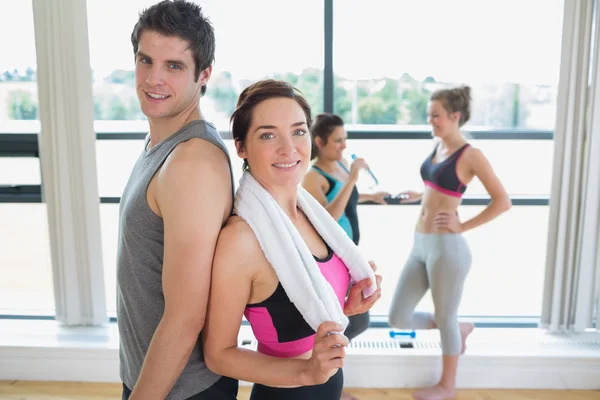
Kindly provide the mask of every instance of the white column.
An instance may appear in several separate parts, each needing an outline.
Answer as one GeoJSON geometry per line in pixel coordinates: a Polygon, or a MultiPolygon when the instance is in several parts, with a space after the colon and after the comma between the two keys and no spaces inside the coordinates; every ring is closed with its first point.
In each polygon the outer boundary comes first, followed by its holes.
{"type": "Polygon", "coordinates": [[[598,65],[598,24],[593,30],[593,22],[598,19],[597,0],[582,0],[578,1],[565,1],[563,25],[561,66],[557,105],[557,121],[555,131],[555,144],[549,226],[546,275],[542,314],[542,326],[552,332],[561,331],[582,331],[593,326],[592,322],[598,290],[597,277],[600,272],[598,255],[600,204],[600,163],[597,158],[600,153],[600,109],[598,65]]]}
{"type": "Polygon", "coordinates": [[[589,96],[589,104],[587,118],[588,133],[586,137],[586,157],[584,162],[585,172],[582,211],[584,217],[582,226],[580,270],[578,278],[578,295],[576,300],[574,329],[579,332],[592,327],[593,319],[598,315],[597,302],[600,301],[599,296],[598,278],[600,280],[600,260],[598,251],[600,243],[600,118],[600,70],[598,66],[598,58],[600,54],[600,15],[597,11],[595,17],[595,29],[591,52],[591,82],[589,96]]]}
{"type": "Polygon", "coordinates": [[[93,124],[92,74],[90,66],[86,2],[81,0],[33,0],[33,7],[37,61],[38,68],[37,73],[41,130],[39,141],[43,183],[43,195],[47,206],[52,258],[56,312],[56,319],[67,325],[95,325],[107,322],[103,271],[95,148],[95,135],[93,124]]]}

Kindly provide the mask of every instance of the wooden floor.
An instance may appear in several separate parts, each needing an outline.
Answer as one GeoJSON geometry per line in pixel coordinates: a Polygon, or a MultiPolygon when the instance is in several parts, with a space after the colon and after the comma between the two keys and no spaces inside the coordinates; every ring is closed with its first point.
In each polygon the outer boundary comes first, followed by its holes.
{"type": "MultiPolygon", "coordinates": [[[[121,398],[120,385],[114,384],[78,383],[10,381],[0,381],[0,399],[6,400],[117,400],[121,398]]],[[[479,390],[460,390],[456,400],[463,400],[600,400],[600,391],[566,391],[544,390],[479,390]]],[[[353,389],[348,391],[363,400],[412,400],[412,390],[386,389],[353,389]]],[[[249,392],[248,387],[242,387],[240,391],[239,400],[248,400],[249,392]]]]}

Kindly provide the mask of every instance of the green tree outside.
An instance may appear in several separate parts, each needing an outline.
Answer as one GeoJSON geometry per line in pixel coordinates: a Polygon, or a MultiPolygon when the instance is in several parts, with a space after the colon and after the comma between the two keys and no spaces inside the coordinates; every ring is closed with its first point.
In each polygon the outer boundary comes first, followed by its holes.
{"type": "Polygon", "coordinates": [[[16,90],[11,92],[10,92],[8,101],[9,117],[14,120],[38,120],[38,108],[37,101],[30,92],[22,90],[16,90]]]}
{"type": "MultiPolygon", "coordinates": [[[[346,123],[373,124],[412,124],[421,125],[427,123],[426,109],[431,93],[426,87],[430,84],[440,83],[432,76],[428,76],[420,82],[407,73],[403,73],[398,79],[387,77],[379,79],[352,81],[336,75],[334,79],[334,112],[341,116],[346,123]]],[[[478,123],[496,127],[525,127],[530,113],[528,108],[532,104],[544,104],[547,100],[537,102],[533,94],[536,89],[518,84],[507,83],[488,87],[486,99],[476,105],[479,110],[486,110],[478,114],[478,123]]],[[[136,96],[118,96],[108,93],[94,97],[94,119],[99,120],[134,120],[145,119],[136,96]]],[[[323,112],[323,70],[316,68],[306,68],[299,74],[288,72],[274,73],[269,77],[286,81],[300,89],[311,106],[313,115],[323,112]]],[[[212,77],[207,94],[214,102],[216,110],[223,115],[231,115],[235,107],[240,90],[253,82],[244,80],[235,83],[231,73],[224,71],[212,77]]],[[[37,101],[31,93],[21,88],[9,92],[8,105],[9,119],[38,119],[38,108],[37,101]]],[[[15,70],[0,72],[0,82],[36,82],[36,70],[30,67],[23,71],[15,70]]],[[[104,79],[105,84],[125,85],[127,87],[135,87],[135,72],[131,70],[115,70],[104,79]]]]}

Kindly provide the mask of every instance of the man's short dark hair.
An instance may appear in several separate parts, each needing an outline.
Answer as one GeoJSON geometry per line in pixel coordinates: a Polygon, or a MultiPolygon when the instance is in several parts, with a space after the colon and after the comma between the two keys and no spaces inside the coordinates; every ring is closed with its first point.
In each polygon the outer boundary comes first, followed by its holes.
{"type": "MultiPolygon", "coordinates": [[[[201,7],[189,1],[183,0],[164,0],[144,10],[140,13],[138,21],[134,27],[131,37],[134,53],[134,57],[137,57],[139,42],[142,33],[147,30],[156,32],[165,36],[178,37],[188,42],[195,62],[195,81],[199,78],[200,72],[212,65],[215,55],[215,39],[214,30],[209,20],[202,13],[201,7]]],[[[206,91],[206,84],[200,89],[203,96],[206,91]]]]}

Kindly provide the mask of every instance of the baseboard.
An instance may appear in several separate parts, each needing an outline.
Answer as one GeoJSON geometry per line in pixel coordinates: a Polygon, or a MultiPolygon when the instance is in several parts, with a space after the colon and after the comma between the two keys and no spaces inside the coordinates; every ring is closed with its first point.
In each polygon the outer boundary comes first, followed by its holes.
{"type": "MultiPolygon", "coordinates": [[[[466,353],[460,360],[457,381],[458,388],[562,389],[579,389],[600,390],[600,334],[574,337],[560,337],[543,335],[537,330],[506,330],[499,331],[481,329],[475,332],[466,353]]],[[[113,330],[109,333],[105,330],[90,339],[84,328],[66,340],[62,332],[61,340],[42,340],[39,332],[30,336],[14,336],[11,341],[8,335],[0,334],[0,380],[69,381],[94,382],[119,382],[118,352],[113,330]]],[[[420,334],[411,342],[412,348],[400,346],[398,341],[390,340],[385,330],[372,329],[354,341],[348,349],[344,367],[345,383],[346,387],[375,388],[404,388],[421,387],[435,383],[441,371],[441,359],[436,337],[420,334]]]]}
{"type": "MultiPolygon", "coordinates": [[[[474,356],[464,355],[460,362],[456,385],[461,388],[561,389],[600,389],[600,363],[597,358],[567,357],[530,357],[474,356]]],[[[120,382],[118,370],[118,355],[116,350],[102,350],[80,349],[60,350],[44,348],[0,348],[0,380],[69,381],[94,382],[120,382]]],[[[377,388],[388,388],[419,387],[434,384],[439,377],[441,363],[439,356],[427,355],[406,355],[402,356],[364,355],[348,354],[344,370],[346,387],[377,388]]]]}
{"type": "Polygon", "coordinates": [[[119,368],[118,351],[114,349],[88,349],[84,348],[74,349],[57,349],[41,347],[37,348],[27,347],[28,348],[18,347],[12,348],[0,347],[0,380],[62,381],[87,382],[121,382],[119,376],[119,368]]]}
{"type": "MultiPolygon", "coordinates": [[[[529,357],[467,356],[461,358],[457,376],[457,388],[520,389],[600,389],[600,363],[598,359],[529,357]]],[[[386,357],[360,356],[348,357],[344,371],[346,386],[366,388],[409,388],[430,386],[438,382],[441,372],[441,360],[439,356],[424,356],[396,356],[386,357]]]]}

